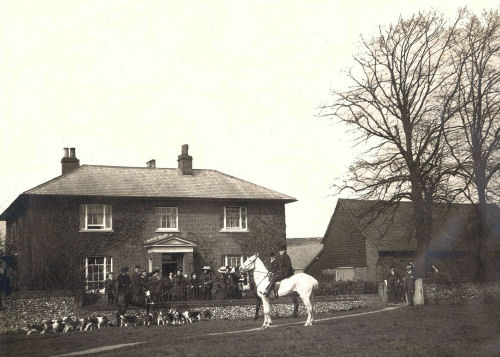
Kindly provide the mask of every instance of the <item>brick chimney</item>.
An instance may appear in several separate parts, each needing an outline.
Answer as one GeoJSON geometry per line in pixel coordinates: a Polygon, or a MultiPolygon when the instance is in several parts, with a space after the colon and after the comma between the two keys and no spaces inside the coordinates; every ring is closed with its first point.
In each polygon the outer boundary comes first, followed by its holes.
{"type": "Polygon", "coordinates": [[[192,163],[192,156],[189,156],[188,152],[188,148],[189,148],[188,144],[184,144],[183,146],[182,144],[182,150],[181,155],[178,156],[178,167],[181,171],[183,175],[191,175],[193,174],[192,163]]]}
{"type": "Polygon", "coordinates": [[[64,148],[64,156],[61,160],[62,168],[62,175],[63,175],[72,171],[78,168],[79,168],[80,164],[79,160],[76,158],[75,149],[76,148],[64,148]]]}
{"type": "Polygon", "coordinates": [[[152,169],[156,168],[156,166],[155,159],[151,159],[153,160],[148,161],[146,164],[148,168],[152,169]]]}

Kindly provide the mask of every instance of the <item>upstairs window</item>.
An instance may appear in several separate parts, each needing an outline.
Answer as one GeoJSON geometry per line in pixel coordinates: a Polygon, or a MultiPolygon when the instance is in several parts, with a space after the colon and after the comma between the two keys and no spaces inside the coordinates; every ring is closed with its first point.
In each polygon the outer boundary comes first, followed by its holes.
{"type": "Polygon", "coordinates": [[[99,204],[86,204],[80,206],[80,230],[112,230],[112,212],[111,205],[99,204]]]}
{"type": "Polygon", "coordinates": [[[224,230],[232,230],[234,231],[241,230],[247,231],[247,214],[246,207],[236,206],[228,206],[224,208],[224,230]]]}
{"type": "Polygon", "coordinates": [[[158,221],[159,225],[158,230],[167,230],[178,231],[178,212],[177,207],[156,207],[156,213],[158,217],[158,221]]]}

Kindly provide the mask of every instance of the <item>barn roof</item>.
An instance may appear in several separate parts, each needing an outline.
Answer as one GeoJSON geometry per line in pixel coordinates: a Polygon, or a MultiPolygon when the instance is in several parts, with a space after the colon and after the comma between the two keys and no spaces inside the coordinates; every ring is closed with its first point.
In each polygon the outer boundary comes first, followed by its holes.
{"type": "Polygon", "coordinates": [[[287,252],[290,257],[292,263],[293,269],[298,269],[305,270],[314,260],[322,250],[323,246],[321,238],[296,238],[290,239],[290,237],[287,241],[287,252]]]}
{"type": "MultiPolygon", "coordinates": [[[[335,210],[346,210],[351,218],[350,224],[356,225],[364,237],[372,242],[379,251],[413,251],[417,249],[417,245],[412,225],[413,217],[413,209],[412,202],[401,202],[394,205],[384,201],[361,200],[351,199],[339,199],[335,210]]],[[[450,205],[436,204],[433,208],[433,229],[429,250],[444,251],[471,250],[468,246],[467,231],[475,207],[470,204],[454,204],[450,205]]],[[[490,249],[500,249],[500,209],[496,204],[488,205],[488,213],[493,239],[488,242],[490,249]]],[[[327,231],[326,237],[334,219],[335,215],[333,215],[327,231]]]]}

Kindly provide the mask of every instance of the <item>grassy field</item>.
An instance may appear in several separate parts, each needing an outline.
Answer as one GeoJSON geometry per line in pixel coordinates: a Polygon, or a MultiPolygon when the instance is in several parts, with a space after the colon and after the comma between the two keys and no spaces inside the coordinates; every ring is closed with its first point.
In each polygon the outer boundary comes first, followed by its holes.
{"type": "MultiPolygon", "coordinates": [[[[143,344],[97,353],[96,356],[268,356],[477,356],[500,356],[500,300],[481,304],[457,305],[434,305],[415,307],[403,307],[395,310],[345,318],[319,321],[312,327],[304,328],[302,324],[288,325],[293,322],[303,321],[305,317],[276,319],[273,325],[287,325],[266,330],[256,330],[234,334],[206,335],[212,333],[250,329],[260,326],[262,320],[229,320],[205,321],[191,325],[115,328],[104,329],[97,331],[79,332],[63,335],[13,335],[0,337],[0,354],[12,356],[48,356],[84,350],[102,346],[139,342],[143,344]]],[[[368,310],[357,310],[347,313],[319,314],[318,319],[338,316],[358,314],[368,310]]]]}

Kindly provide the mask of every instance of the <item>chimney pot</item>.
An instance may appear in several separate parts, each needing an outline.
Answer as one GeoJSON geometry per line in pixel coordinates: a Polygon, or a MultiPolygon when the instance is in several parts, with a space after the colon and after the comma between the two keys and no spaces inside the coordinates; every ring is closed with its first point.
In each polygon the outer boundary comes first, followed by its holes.
{"type": "Polygon", "coordinates": [[[182,150],[182,155],[188,155],[189,144],[188,146],[188,144],[184,144],[183,146],[182,144],[181,152],[182,150]]]}
{"type": "Polygon", "coordinates": [[[148,168],[156,168],[156,166],[155,159],[151,159],[153,160],[148,161],[146,164],[148,168]]]}
{"type": "Polygon", "coordinates": [[[75,152],[75,148],[64,148],[64,156],[61,160],[62,168],[62,175],[66,174],[78,168],[79,168],[80,164],[79,160],[76,157],[75,152]]]}

